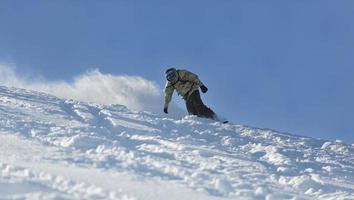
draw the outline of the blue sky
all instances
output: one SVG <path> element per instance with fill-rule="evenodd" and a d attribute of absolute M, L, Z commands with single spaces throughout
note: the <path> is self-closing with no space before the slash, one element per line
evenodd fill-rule
<path fill-rule="evenodd" d="M 16 63 L 18 73 L 24 75 L 43 76 L 50 80 L 68 80 L 93 68 L 99 68 L 102 73 L 117 74 L 138 75 L 157 83 L 162 90 L 164 83 L 164 69 L 172 65 L 190 70 L 198 74 L 202 80 L 209 88 L 209 92 L 202 96 L 206 104 L 210 106 L 218 113 L 237 123 L 315 137 L 343 140 L 354 143 L 354 1 L 350 0 L 287 0 L 183 1 L 68 1 L 33 1 L 1 0 L 0 5 L 0 62 Z"/>

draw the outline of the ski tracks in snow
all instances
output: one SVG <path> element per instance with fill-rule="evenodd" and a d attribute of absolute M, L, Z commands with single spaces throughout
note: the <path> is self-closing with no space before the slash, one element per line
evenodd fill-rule
<path fill-rule="evenodd" d="M 9 189 L 0 191 L 0 195 L 11 198 L 58 199 L 228 199 L 354 199 L 354 148 L 339 141 L 333 142 L 279 133 L 271 130 L 257 129 L 239 125 L 225 124 L 189 116 L 179 120 L 166 118 L 147 112 L 132 111 L 123 106 L 117 105 L 106 106 L 69 100 L 63 100 L 44 94 L 23 90 L 0 87 L 0 144 L 7 144 L 0 147 L 0 185 Z"/>

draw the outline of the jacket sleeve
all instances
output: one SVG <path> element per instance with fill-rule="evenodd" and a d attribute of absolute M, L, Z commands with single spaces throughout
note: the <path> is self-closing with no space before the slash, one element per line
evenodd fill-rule
<path fill-rule="evenodd" d="M 174 88 L 172 84 L 168 82 L 167 81 L 165 88 L 164 93 L 165 91 L 165 97 L 164 106 L 166 109 L 171 101 L 174 90 Z"/>
<path fill-rule="evenodd" d="M 183 74 L 183 75 L 182 79 L 185 80 L 191 81 L 192 82 L 196 84 L 200 87 L 200 86 L 204 85 L 200 80 L 197 75 L 193 73 L 186 70 L 182 70 L 182 73 L 179 74 Z"/>

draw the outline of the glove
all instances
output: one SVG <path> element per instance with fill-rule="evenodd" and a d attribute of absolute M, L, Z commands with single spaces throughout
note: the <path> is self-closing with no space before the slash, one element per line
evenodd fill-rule
<path fill-rule="evenodd" d="M 203 86 L 200 86 L 202 92 L 205 93 L 209 90 L 208 89 L 206 86 L 202 85 Z"/>
<path fill-rule="evenodd" d="M 168 114 L 168 107 L 164 107 L 164 113 Z"/>

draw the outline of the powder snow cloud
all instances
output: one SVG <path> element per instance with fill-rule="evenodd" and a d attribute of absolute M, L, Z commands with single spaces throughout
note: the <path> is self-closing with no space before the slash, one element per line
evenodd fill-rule
<path fill-rule="evenodd" d="M 118 104 L 127 106 L 129 108 L 137 110 L 145 110 L 160 113 L 163 105 L 163 99 L 161 90 L 158 85 L 151 81 L 138 76 L 117 75 L 105 74 L 102 73 L 97 69 L 90 70 L 78 76 L 74 77 L 73 81 L 71 82 L 61 80 L 57 81 L 52 81 L 41 78 L 28 77 L 22 76 L 16 73 L 15 65 L 11 64 L 0 64 L 0 84 L 3 85 L 28 89 L 48 93 L 63 98 L 97 103 L 102 104 Z M 181 116 L 184 112 L 175 105 L 171 105 L 171 113 L 174 113 L 174 116 Z"/>

